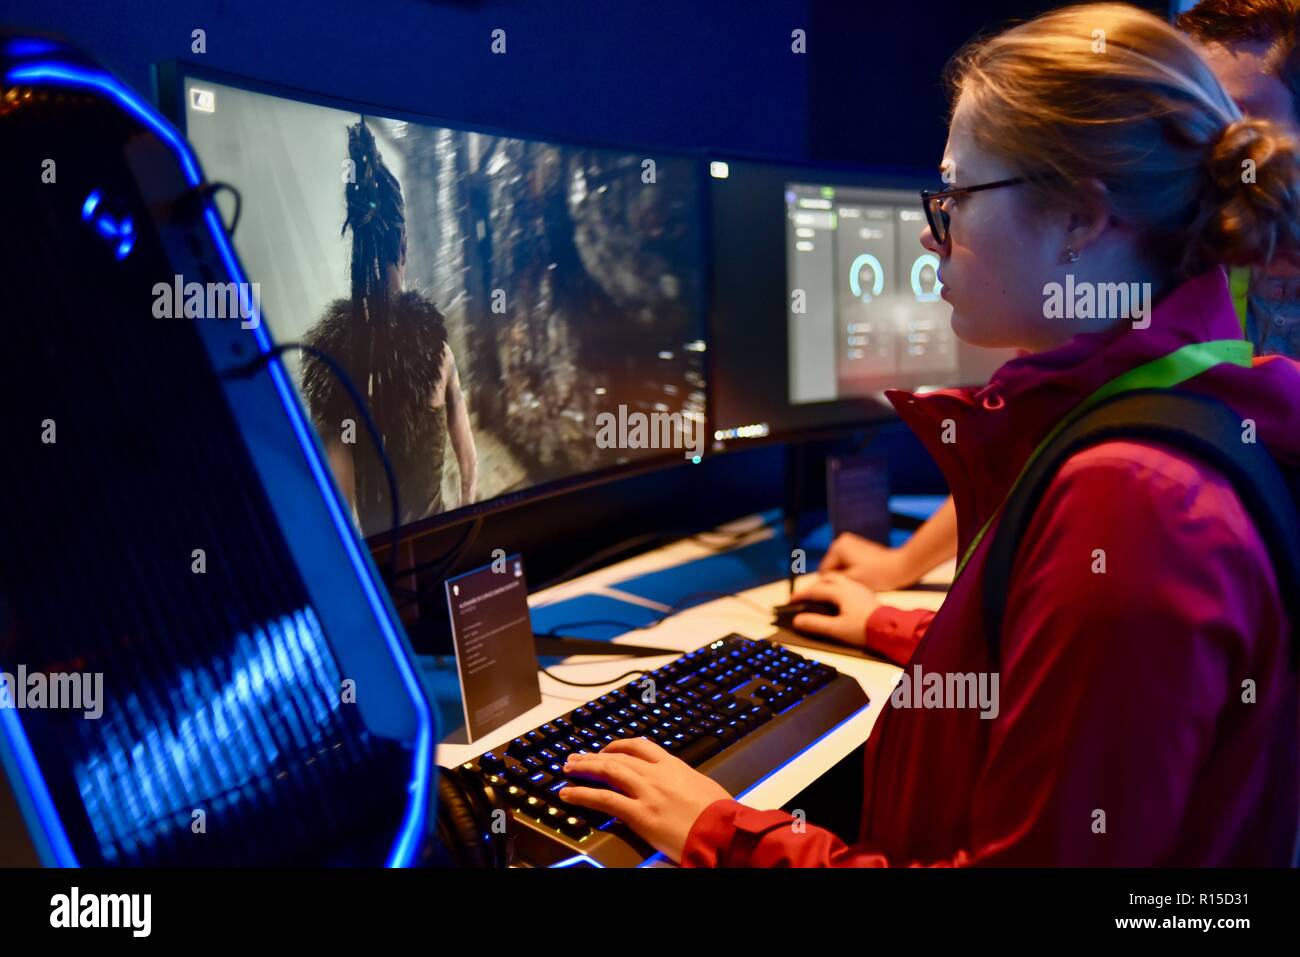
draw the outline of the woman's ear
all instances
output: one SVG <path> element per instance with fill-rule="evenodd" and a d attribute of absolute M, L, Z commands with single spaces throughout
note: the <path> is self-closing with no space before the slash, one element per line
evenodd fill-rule
<path fill-rule="evenodd" d="M 1066 254 L 1072 253 L 1076 256 L 1099 239 L 1109 226 L 1114 225 L 1110 208 L 1109 193 L 1105 185 L 1095 177 L 1079 181 L 1075 184 L 1075 194 L 1069 207 L 1066 235 L 1067 247 Z"/>

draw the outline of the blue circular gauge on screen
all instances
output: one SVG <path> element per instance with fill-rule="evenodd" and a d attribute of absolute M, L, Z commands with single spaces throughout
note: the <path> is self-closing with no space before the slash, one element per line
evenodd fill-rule
<path fill-rule="evenodd" d="M 877 297 L 883 292 L 884 280 L 883 268 L 879 260 L 870 253 L 862 253 L 852 263 L 849 279 L 852 292 L 856 297 L 863 298 L 863 293 L 860 280 L 860 273 L 863 266 L 870 266 L 873 272 L 872 295 Z"/>
<path fill-rule="evenodd" d="M 943 285 L 938 276 L 939 260 L 934 254 L 924 253 L 915 260 L 911 269 L 910 281 L 912 289 L 918 301 L 925 302 L 938 300 Z M 922 273 L 925 266 L 930 266 L 932 271 L 934 284 L 932 289 L 928 290 L 923 289 L 922 280 Z"/>

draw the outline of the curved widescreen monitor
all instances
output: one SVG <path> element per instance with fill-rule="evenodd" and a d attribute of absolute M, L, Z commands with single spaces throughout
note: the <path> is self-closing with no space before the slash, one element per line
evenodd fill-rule
<path fill-rule="evenodd" d="M 919 389 L 981 383 L 1012 354 L 1007 350 L 977 350 L 957 340 L 950 327 L 950 307 L 942 300 L 937 258 L 919 245 L 925 222 L 918 189 L 931 184 L 923 175 L 887 174 L 841 168 L 717 160 L 711 163 L 713 282 L 710 363 L 710 412 L 713 448 L 849 428 L 893 415 L 882 394 L 889 388 Z"/>
<path fill-rule="evenodd" d="M 681 462 L 702 452 L 705 405 L 702 174 L 700 161 L 687 156 L 560 143 L 487 131 L 279 90 L 171 63 L 160 72 L 160 94 L 194 146 L 209 181 L 233 184 L 243 206 L 233 239 L 250 278 L 259 285 L 260 311 L 276 342 L 306 342 L 338 361 L 368 402 L 397 478 L 402 529 L 412 532 L 638 468 Z M 323 358 L 294 351 L 285 358 L 363 534 L 374 537 L 391 528 L 391 506 L 381 462 L 353 402 Z"/>

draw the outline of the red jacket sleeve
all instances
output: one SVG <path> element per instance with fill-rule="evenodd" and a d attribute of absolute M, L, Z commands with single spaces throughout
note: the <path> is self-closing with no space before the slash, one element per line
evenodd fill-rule
<path fill-rule="evenodd" d="M 935 612 L 923 609 L 906 611 L 882 604 L 869 617 L 866 624 L 866 649 L 876 653 L 901 666 L 908 662 L 934 616 Z"/>
<path fill-rule="evenodd" d="M 1183 812 L 1231 691 L 1233 666 L 1243 667 L 1259 634 L 1278 629 L 1278 601 L 1267 553 L 1239 501 L 1226 482 L 1164 452 L 1132 443 L 1107 443 L 1072 457 L 1049 488 L 1024 539 L 1007 607 L 997 715 L 992 721 L 988 752 L 973 793 L 954 796 L 970 804 L 970 842 L 941 860 L 888 860 L 869 845 L 847 845 L 830 833 L 779 811 L 758 811 L 726 799 L 713 803 L 696 820 L 683 851 L 684 866 L 960 866 L 969 864 L 1135 866 L 1165 863 L 1183 826 Z"/>

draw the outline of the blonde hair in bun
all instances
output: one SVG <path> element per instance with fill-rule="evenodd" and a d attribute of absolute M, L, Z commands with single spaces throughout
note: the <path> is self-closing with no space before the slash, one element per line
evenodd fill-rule
<path fill-rule="evenodd" d="M 1247 265 L 1266 262 L 1279 252 L 1300 249 L 1300 149 L 1284 128 L 1265 120 L 1243 118 L 1191 40 L 1163 20 L 1134 6 L 1098 2 L 1059 9 L 967 46 L 951 62 L 948 73 L 954 101 L 961 97 L 977 143 L 1021 174 L 1034 177 L 1031 189 L 1042 204 L 1061 204 L 1077 198 L 1079 183 L 1093 179 L 1105 185 L 1112 214 L 1140 231 L 1143 251 L 1157 268 L 1184 278 L 1218 265 Z"/>

